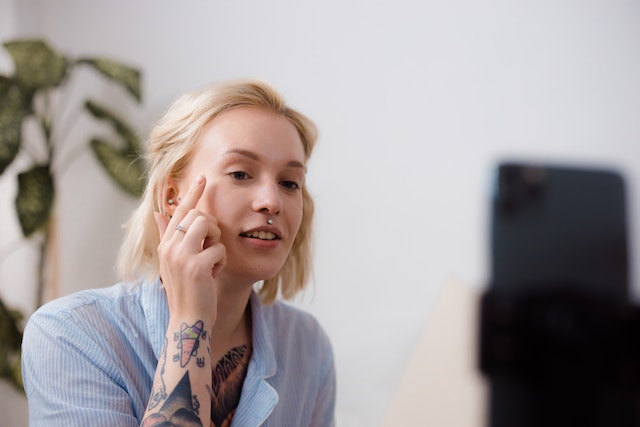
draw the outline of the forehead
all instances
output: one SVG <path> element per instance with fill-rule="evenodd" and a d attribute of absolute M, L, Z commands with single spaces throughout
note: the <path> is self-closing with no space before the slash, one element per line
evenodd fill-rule
<path fill-rule="evenodd" d="M 200 148 L 220 153 L 235 150 L 243 150 L 252 151 L 259 155 L 267 153 L 286 157 L 290 160 L 304 161 L 304 148 L 299 134 L 295 126 L 285 116 L 263 109 L 252 107 L 241 107 L 224 112 L 209 122 L 203 129 L 199 139 Z"/>

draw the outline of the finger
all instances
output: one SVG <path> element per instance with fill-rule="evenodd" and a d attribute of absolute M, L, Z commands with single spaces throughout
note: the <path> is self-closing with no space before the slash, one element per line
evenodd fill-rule
<path fill-rule="evenodd" d="M 192 185 L 187 194 L 176 209 L 175 214 L 182 213 L 182 218 L 188 212 L 196 207 L 197 204 L 204 191 L 206 180 L 204 174 L 200 174 Z M 174 217 L 176 216 L 174 213 Z"/>
<path fill-rule="evenodd" d="M 197 178 L 192 185 L 187 194 L 180 204 L 176 208 L 172 217 L 168 224 L 168 228 L 170 233 L 169 237 L 174 236 L 175 228 L 177 225 L 186 226 L 182 223 L 188 213 L 195 208 L 204 191 L 206 180 L 205 176 L 201 173 Z"/>
<path fill-rule="evenodd" d="M 212 216 L 205 213 L 193 210 L 187 216 L 181 225 L 187 227 L 187 229 L 184 233 L 183 244 L 198 250 L 204 249 L 218 242 L 221 235 L 221 231 L 217 224 L 217 220 Z"/>
<path fill-rule="evenodd" d="M 204 221 L 207 227 L 199 226 L 200 231 L 206 230 L 206 232 L 203 236 L 203 238 L 208 237 L 215 238 L 219 236 L 218 222 L 216 218 L 205 212 L 196 209 L 192 209 L 187 213 L 179 224 L 173 227 L 179 230 L 186 234 L 195 222 L 200 221 Z"/>
<path fill-rule="evenodd" d="M 206 248 L 200 253 L 197 256 L 204 259 L 205 263 L 211 266 L 211 276 L 215 279 L 220 272 L 224 267 L 226 263 L 226 250 L 225 246 L 220 243 L 215 243 Z"/>

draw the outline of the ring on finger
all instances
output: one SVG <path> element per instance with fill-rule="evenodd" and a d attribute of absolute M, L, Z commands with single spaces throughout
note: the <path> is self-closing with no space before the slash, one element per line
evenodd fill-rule
<path fill-rule="evenodd" d="M 187 227 L 186 227 L 182 225 L 179 224 L 175 226 L 175 229 L 184 233 L 188 232 L 187 231 Z"/>

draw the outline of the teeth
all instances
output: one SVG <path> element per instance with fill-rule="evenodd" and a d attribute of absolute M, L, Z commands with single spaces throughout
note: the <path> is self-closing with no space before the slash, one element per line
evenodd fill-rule
<path fill-rule="evenodd" d="M 263 231 L 252 231 L 254 232 L 244 233 L 244 234 L 249 237 L 257 238 L 263 240 L 271 240 L 276 239 L 276 235 L 274 233 Z"/>

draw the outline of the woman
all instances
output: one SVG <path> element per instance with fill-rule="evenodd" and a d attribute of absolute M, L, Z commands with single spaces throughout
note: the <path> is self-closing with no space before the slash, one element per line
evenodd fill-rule
<path fill-rule="evenodd" d="M 29 402 L 30 425 L 155 426 L 186 425 L 239 426 L 315 426 L 334 425 L 335 377 L 332 350 L 327 337 L 313 317 L 276 300 L 279 294 L 288 299 L 304 288 L 310 274 L 313 203 L 305 185 L 306 164 L 316 141 L 316 128 L 308 118 L 288 107 L 271 87 L 257 81 L 242 81 L 209 87 L 179 99 L 151 133 L 148 150 L 150 165 L 148 184 L 142 203 L 130 221 L 118 264 L 127 281 L 105 289 L 89 290 L 56 300 L 40 308 L 30 319 L 23 339 L 23 377 Z M 253 285 L 262 281 L 258 292 Z"/>

